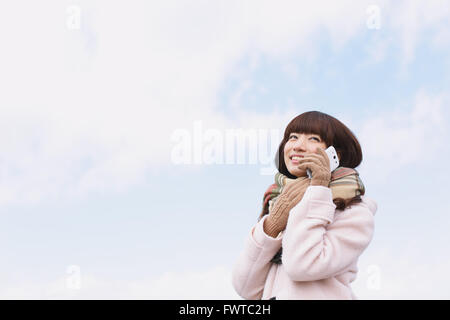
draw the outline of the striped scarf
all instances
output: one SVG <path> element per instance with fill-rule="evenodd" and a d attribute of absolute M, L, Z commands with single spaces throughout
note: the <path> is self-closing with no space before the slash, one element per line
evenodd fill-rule
<path fill-rule="evenodd" d="M 359 174 L 355 169 L 344 167 L 338 167 L 331 173 L 331 177 L 329 187 L 331 190 L 333 200 L 339 198 L 345 199 L 350 199 L 356 196 L 365 194 L 365 188 L 363 183 L 359 176 Z M 295 180 L 287 177 L 279 172 L 275 174 L 275 183 L 270 186 L 264 194 L 263 209 L 264 209 L 259 218 L 260 220 L 266 211 L 268 205 L 268 213 L 270 213 L 276 199 L 281 193 L 285 185 L 291 183 Z M 270 261 L 276 264 L 281 264 L 282 248 L 280 249 Z M 310 179 L 307 177 L 299 177 L 295 179 Z M 304 193 L 309 183 L 305 183 L 305 190 L 301 191 Z"/>
<path fill-rule="evenodd" d="M 347 199 L 360 195 L 364 195 L 365 191 L 365 188 L 363 183 L 359 176 L 359 173 L 355 169 L 344 167 L 338 167 L 332 172 L 329 187 L 331 189 L 333 200 L 338 198 Z M 269 206 L 269 212 L 270 212 L 276 199 L 281 193 L 285 185 L 291 183 L 296 179 L 292 179 L 278 172 L 275 175 L 275 183 L 270 186 L 264 194 L 263 207 Z M 298 179 L 310 179 L 307 177 L 299 177 Z M 310 184 L 306 184 L 307 187 Z"/>

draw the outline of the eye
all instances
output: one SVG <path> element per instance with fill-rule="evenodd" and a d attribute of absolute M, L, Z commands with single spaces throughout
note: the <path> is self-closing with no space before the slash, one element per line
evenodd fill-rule
<path fill-rule="evenodd" d="M 317 137 L 312 137 L 312 139 L 316 139 L 319 143 L 320 141 L 321 140 Z"/>
<path fill-rule="evenodd" d="M 293 138 L 297 138 L 297 136 L 293 134 L 292 133 L 289 137 L 289 140 Z"/>

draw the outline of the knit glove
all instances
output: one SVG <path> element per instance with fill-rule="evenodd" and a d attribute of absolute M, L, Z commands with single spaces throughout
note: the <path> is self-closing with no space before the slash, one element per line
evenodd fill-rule
<path fill-rule="evenodd" d="M 283 189 L 281 193 L 277 198 L 274 204 L 272 209 L 264 222 L 263 227 L 265 233 L 270 236 L 274 238 L 282 231 L 286 228 L 289 212 L 302 198 L 306 189 L 309 184 L 309 179 L 295 179 L 294 181 L 286 185 Z"/>
<path fill-rule="evenodd" d="M 310 185 L 314 186 L 321 185 L 326 187 L 330 187 L 329 186 L 331 175 L 329 160 L 328 156 L 324 150 L 318 147 L 315 153 L 311 153 L 304 157 L 299 160 L 299 164 L 298 168 L 303 170 L 310 169 L 312 176 Z"/>

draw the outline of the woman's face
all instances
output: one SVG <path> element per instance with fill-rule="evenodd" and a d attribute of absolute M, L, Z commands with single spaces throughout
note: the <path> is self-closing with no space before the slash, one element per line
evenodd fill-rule
<path fill-rule="evenodd" d="M 299 160 L 296 156 L 300 157 L 304 157 L 308 153 L 315 153 L 316 148 L 319 147 L 326 150 L 326 143 L 322 140 L 318 134 L 302 134 L 293 132 L 289 136 L 289 138 L 285 145 L 284 150 L 284 160 L 287 168 L 289 172 L 293 175 L 297 177 L 305 176 L 307 175 L 305 170 L 297 168 L 299 164 L 298 160 Z"/>

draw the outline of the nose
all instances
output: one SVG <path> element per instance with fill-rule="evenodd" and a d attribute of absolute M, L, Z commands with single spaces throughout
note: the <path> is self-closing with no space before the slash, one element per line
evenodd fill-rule
<path fill-rule="evenodd" d="M 306 151 L 305 144 L 305 137 L 301 136 L 295 141 L 295 142 L 293 146 L 294 151 Z"/>

